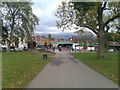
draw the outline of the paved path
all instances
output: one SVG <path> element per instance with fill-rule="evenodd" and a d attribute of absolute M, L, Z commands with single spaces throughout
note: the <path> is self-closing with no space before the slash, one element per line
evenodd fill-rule
<path fill-rule="evenodd" d="M 27 88 L 118 88 L 118 86 L 112 82 L 102 75 L 90 68 L 86 65 L 79 61 L 75 59 L 69 54 L 66 52 L 57 52 L 56 56 L 55 56 L 54 60 L 53 60 L 38 74 L 27 86 Z"/>

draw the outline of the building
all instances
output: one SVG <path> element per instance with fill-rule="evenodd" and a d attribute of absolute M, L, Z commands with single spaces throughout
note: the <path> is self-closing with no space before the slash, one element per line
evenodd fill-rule
<path fill-rule="evenodd" d="M 109 45 L 108 49 L 119 50 L 120 50 L 120 42 L 114 41 L 109 41 L 109 43 L 108 41 Z"/>
<path fill-rule="evenodd" d="M 40 35 L 33 37 L 33 39 L 36 43 L 38 45 L 44 45 L 44 44 L 46 41 L 48 46 L 49 45 L 51 44 L 50 39 L 43 37 L 45 36 L 38 36 Z"/>

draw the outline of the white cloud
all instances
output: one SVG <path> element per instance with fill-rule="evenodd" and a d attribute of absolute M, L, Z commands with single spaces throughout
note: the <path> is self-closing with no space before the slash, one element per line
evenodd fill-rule
<path fill-rule="evenodd" d="M 59 5 L 61 1 L 59 0 L 51 0 L 53 1 L 47 0 L 43 0 L 45 1 L 40 1 L 36 2 L 32 1 L 34 2 L 33 9 L 33 13 L 34 13 L 38 16 L 42 16 L 43 15 L 47 16 L 51 16 L 55 10 L 56 10 L 58 5 Z"/>
<path fill-rule="evenodd" d="M 50 30 L 57 30 L 57 27 L 49 27 Z"/>
<path fill-rule="evenodd" d="M 63 32 L 62 33 L 62 29 L 58 29 L 56 26 L 56 20 L 55 13 L 57 9 L 58 6 L 62 0 L 50 0 L 52 1 L 48 0 L 44 0 L 46 1 L 41 1 L 35 2 L 32 8 L 33 8 L 33 13 L 37 15 L 40 19 L 40 21 L 39 25 L 36 26 L 35 30 L 35 34 L 40 34 L 45 33 L 45 34 L 49 33 L 54 34 L 63 34 L 67 35 L 67 32 L 69 36 L 69 33 L 73 33 L 75 30 L 74 29 L 70 30 L 66 30 Z"/>
<path fill-rule="evenodd" d="M 42 15 L 42 10 L 40 8 L 36 7 L 33 6 L 33 13 L 39 17 Z"/>

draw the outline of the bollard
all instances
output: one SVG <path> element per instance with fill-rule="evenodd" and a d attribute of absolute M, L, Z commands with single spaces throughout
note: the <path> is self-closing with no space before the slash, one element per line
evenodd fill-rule
<path fill-rule="evenodd" d="M 47 54 L 43 54 L 43 60 L 47 60 Z"/>

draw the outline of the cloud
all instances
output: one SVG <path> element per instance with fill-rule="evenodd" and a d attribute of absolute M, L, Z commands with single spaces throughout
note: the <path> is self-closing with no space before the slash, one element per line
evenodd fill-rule
<path fill-rule="evenodd" d="M 40 19 L 39 25 L 36 26 L 35 31 L 35 35 L 41 34 L 45 33 L 43 34 L 48 34 L 50 33 L 55 35 L 55 33 L 58 37 L 58 34 L 62 36 L 70 36 L 68 35 L 73 34 L 74 30 L 73 28 L 70 32 L 70 30 L 65 30 L 67 31 L 62 32 L 62 29 L 58 29 L 56 26 L 56 22 L 57 18 L 56 19 L 55 15 L 57 8 L 61 1 L 59 0 L 49 0 L 34 2 L 34 0 L 33 0 L 34 4 L 32 8 L 33 8 L 33 13 L 39 17 Z"/>
<path fill-rule="evenodd" d="M 52 14 L 52 17 L 54 13 L 57 8 L 57 7 L 61 1 L 62 0 L 45 0 L 43 1 L 37 1 L 39 2 L 32 1 L 34 2 L 33 9 L 33 13 L 37 15 L 38 16 L 44 16 L 42 17 L 46 16 L 50 16 L 50 18 Z"/>
<path fill-rule="evenodd" d="M 43 33 L 41 32 L 46 33 L 52 33 L 50 32 L 54 33 L 58 33 L 62 31 L 56 28 L 58 27 L 52 26 L 54 27 L 50 27 L 45 25 L 40 25 L 42 26 L 38 26 L 35 28 L 35 32 L 39 33 L 37 32 Z"/>

